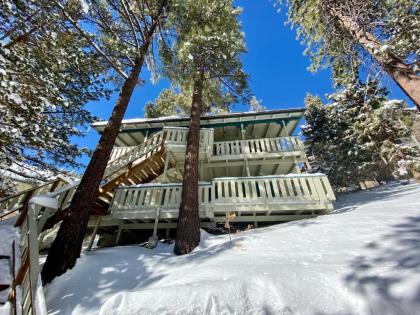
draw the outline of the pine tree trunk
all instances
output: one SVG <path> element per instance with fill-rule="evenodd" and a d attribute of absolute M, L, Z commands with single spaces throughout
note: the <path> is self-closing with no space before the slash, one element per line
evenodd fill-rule
<path fill-rule="evenodd" d="M 70 210 L 63 220 L 59 230 L 50 250 L 41 274 L 43 283 L 49 283 L 56 277 L 62 274 L 75 265 L 77 259 L 80 255 L 82 244 L 87 228 L 89 217 L 89 211 L 93 206 L 95 200 L 98 194 L 100 184 L 116 139 L 118 135 L 120 126 L 125 113 L 136 85 L 157 24 L 156 21 L 148 33 L 148 37 L 142 47 L 129 76 L 124 83 L 113 111 L 79 185 L 72 199 Z"/>
<path fill-rule="evenodd" d="M 54 240 L 41 274 L 43 283 L 49 283 L 56 277 L 62 274 L 75 265 L 77 259 L 80 255 L 83 240 L 86 232 L 89 216 L 89 211 L 92 207 L 94 201 L 98 194 L 100 183 L 117 136 L 119 132 L 120 125 L 139 77 L 144 58 L 145 57 L 137 58 L 130 75 L 125 82 L 111 116 L 90 161 L 78 187 L 73 197 L 68 214 L 63 220 L 55 240 Z"/>
<path fill-rule="evenodd" d="M 352 18 L 342 14 L 333 8 L 329 8 L 329 13 L 336 18 L 342 29 L 346 31 L 360 44 L 376 59 L 383 68 L 404 92 L 413 102 L 419 111 L 420 109 L 420 77 L 413 72 L 408 65 L 404 63 L 401 59 L 391 53 L 380 54 L 380 49 L 382 45 L 378 39 L 372 34 L 363 30 Z"/>
<path fill-rule="evenodd" d="M 198 183 L 199 179 L 198 168 L 200 133 L 200 118 L 203 106 L 203 100 L 202 96 L 204 72 L 201 66 L 199 67 L 194 82 L 194 87 L 189 127 L 186 150 L 182 191 L 182 195 L 176 231 L 176 237 L 174 253 L 178 255 L 188 254 L 200 243 L 200 222 L 199 213 L 198 190 Z"/>
<path fill-rule="evenodd" d="M 415 74 L 410 72 L 409 70 L 401 70 L 403 65 L 408 69 L 410 68 L 406 65 L 400 63 L 398 64 L 393 64 L 392 67 L 387 67 L 384 65 L 385 70 L 387 71 L 390 76 L 394 79 L 397 84 L 404 92 L 413 102 L 416 106 L 420 112 L 420 77 Z"/>

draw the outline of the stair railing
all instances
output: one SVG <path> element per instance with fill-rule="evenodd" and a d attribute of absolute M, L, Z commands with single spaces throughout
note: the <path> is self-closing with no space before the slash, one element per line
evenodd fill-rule
<path fill-rule="evenodd" d="M 20 243 L 21 253 L 21 263 L 17 274 L 13 283 L 12 291 L 15 291 L 17 286 L 21 286 L 22 290 L 21 301 L 20 305 L 23 315 L 32 315 L 38 312 L 46 314 L 46 310 L 44 298 L 41 290 L 38 289 L 40 278 L 39 255 L 39 236 L 47 220 L 58 211 L 68 207 L 77 188 L 78 182 L 74 182 L 54 192 L 35 197 L 28 201 L 27 211 L 22 211 L 17 221 L 17 226 L 19 226 L 21 231 L 21 239 Z M 34 299 L 38 299 L 36 303 Z"/>
<path fill-rule="evenodd" d="M 54 191 L 63 187 L 71 181 L 61 177 L 59 177 L 52 181 L 24 191 L 17 193 L 17 194 L 0 199 L 0 213 L 1 215 L 0 220 L 8 215 L 20 210 L 32 197 Z M 7 215 L 5 214 L 7 210 Z"/>
<path fill-rule="evenodd" d="M 108 177 L 122 168 L 128 165 L 143 156 L 151 153 L 163 143 L 164 136 L 164 132 L 160 131 L 144 142 L 133 149 L 129 150 L 128 152 L 109 162 L 105 171 L 104 178 Z"/>

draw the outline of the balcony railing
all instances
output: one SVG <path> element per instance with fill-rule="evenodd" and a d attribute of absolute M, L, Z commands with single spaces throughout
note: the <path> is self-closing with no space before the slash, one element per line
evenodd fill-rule
<path fill-rule="evenodd" d="M 218 178 L 209 183 L 200 183 L 199 188 L 199 198 L 200 216 L 211 218 L 218 214 L 223 214 L 227 211 L 251 212 L 260 211 L 280 211 L 323 210 L 332 209 L 332 202 L 335 197 L 326 176 L 321 174 L 293 174 L 289 175 L 282 175 L 236 178 Z M 154 218 L 158 208 L 161 218 L 177 218 L 181 198 L 182 184 L 146 184 L 137 186 L 117 188 L 111 207 L 111 216 L 128 219 L 141 218 Z"/>
<path fill-rule="evenodd" d="M 274 153 L 292 151 L 299 151 L 303 150 L 303 144 L 298 137 L 277 137 L 275 138 L 254 139 L 242 140 L 228 141 L 218 142 L 214 143 L 214 155 L 219 156 L 228 155 L 232 155 L 262 153 Z"/>
<path fill-rule="evenodd" d="M 111 154 L 109 161 L 112 161 L 117 159 L 121 156 L 124 155 L 130 151 L 136 148 L 136 146 L 124 146 L 122 147 L 114 147 Z"/>
<path fill-rule="evenodd" d="M 125 153 L 121 154 L 116 158 L 108 161 L 107 167 L 105 172 L 104 177 L 107 177 L 112 174 L 140 158 L 146 157 L 152 154 L 161 147 L 164 139 L 164 132 L 158 132 L 141 144 L 137 146 L 131 147 L 125 151 Z"/>
<path fill-rule="evenodd" d="M 256 154 L 293 152 L 304 150 L 304 146 L 299 137 L 292 136 L 288 137 L 283 137 L 256 139 L 238 140 L 232 141 L 214 142 L 214 133 L 213 129 L 200 129 L 200 152 L 219 157 L 225 156 L 230 157 L 249 154 L 255 155 Z M 120 147 L 114 148 L 108 165 L 107 174 L 138 158 L 153 148 L 159 145 L 164 141 L 165 146 L 184 149 L 187 141 L 188 132 L 188 128 L 176 127 L 164 127 L 163 130 L 155 134 L 146 141 L 138 146 L 124 147 Z"/>
<path fill-rule="evenodd" d="M 163 131 L 165 134 L 165 145 L 174 145 L 185 146 L 187 142 L 188 128 L 176 127 L 163 127 Z M 210 153 L 212 151 L 213 143 L 213 129 L 200 129 L 200 149 L 204 149 L 205 151 Z"/>

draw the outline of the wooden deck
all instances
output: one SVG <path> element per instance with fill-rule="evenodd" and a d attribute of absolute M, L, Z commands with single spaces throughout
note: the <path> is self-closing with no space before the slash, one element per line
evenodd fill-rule
<path fill-rule="evenodd" d="M 311 216 L 326 212 L 332 209 L 332 203 L 335 198 L 330 185 L 325 175 L 293 174 L 295 175 L 234 178 L 218 178 L 208 183 L 200 183 L 199 188 L 200 216 L 203 221 L 218 222 L 224 221 L 225 213 L 228 211 L 237 213 L 236 222 L 273 221 L 287 221 L 299 218 L 299 215 Z M 170 222 L 177 219 L 181 196 L 182 184 L 149 184 L 132 187 L 121 187 L 116 189 L 115 195 L 110 207 L 109 217 L 114 219 L 135 220 L 146 223 L 153 221 L 157 218 L 162 222 Z"/>

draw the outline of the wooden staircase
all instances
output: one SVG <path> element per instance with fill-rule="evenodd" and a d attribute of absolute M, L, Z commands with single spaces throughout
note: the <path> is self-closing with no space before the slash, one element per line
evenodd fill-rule
<path fill-rule="evenodd" d="M 168 168 L 173 166 L 169 159 L 164 146 L 165 132 L 162 131 L 157 133 L 140 145 L 133 148 L 129 151 L 108 163 L 107 169 L 104 175 L 104 181 L 101 185 L 99 192 L 99 199 L 109 204 L 112 200 L 116 186 L 130 186 L 140 184 L 149 183 L 161 175 L 165 170 L 165 164 Z"/>

